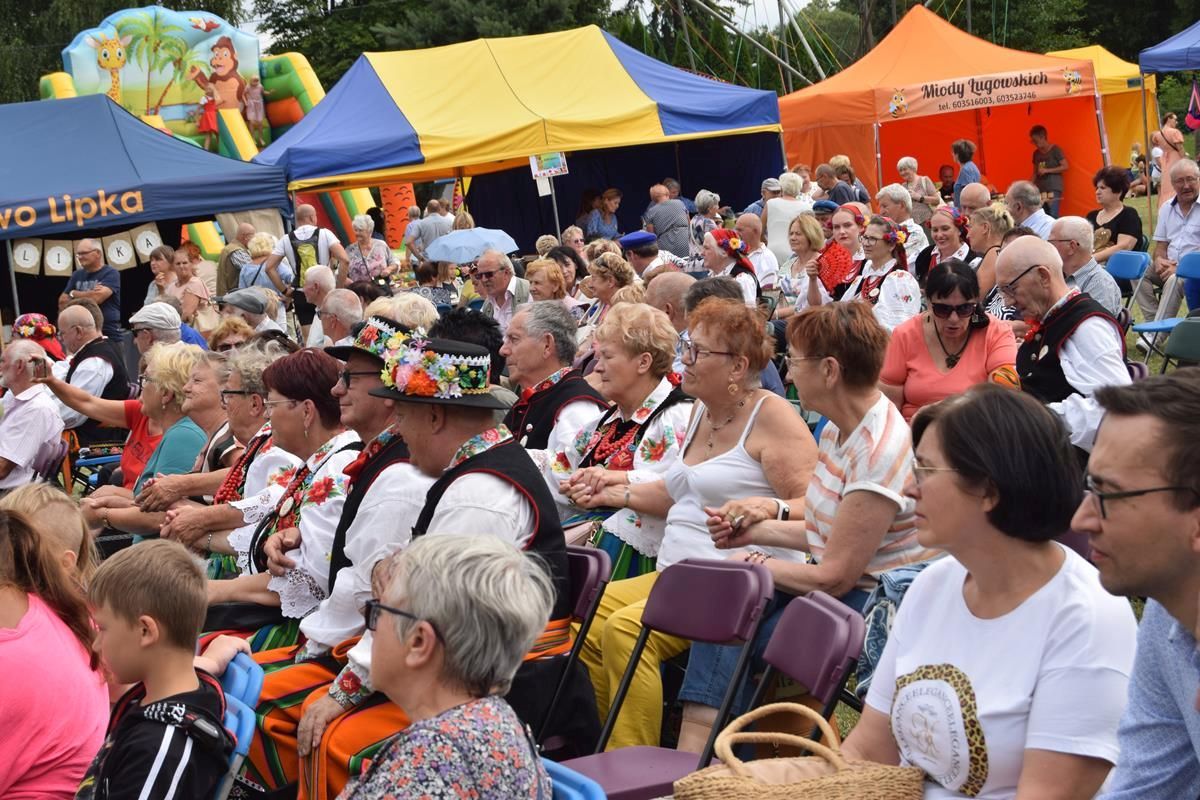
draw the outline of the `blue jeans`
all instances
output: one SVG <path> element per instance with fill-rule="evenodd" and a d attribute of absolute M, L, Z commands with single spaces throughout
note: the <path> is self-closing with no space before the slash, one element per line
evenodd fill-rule
<path fill-rule="evenodd" d="M 691 646 L 687 671 L 679 695 L 680 700 L 718 709 L 732 679 L 742 647 L 735 645 L 716 645 L 696 642 Z M 753 642 L 751 663 L 747 676 L 761 673 L 765 666 L 762 656 L 783 611 L 794 595 L 776 590 Z M 745 678 L 733 704 L 732 714 L 737 715 L 746 712 L 754 691 L 754 682 Z M 856 589 L 838 599 L 844 604 L 860 613 L 869 595 L 866 591 Z"/>

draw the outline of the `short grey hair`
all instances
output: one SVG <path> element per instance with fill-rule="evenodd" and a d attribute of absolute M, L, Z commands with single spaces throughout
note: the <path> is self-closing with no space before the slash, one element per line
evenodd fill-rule
<path fill-rule="evenodd" d="M 276 360 L 288 353 L 283 347 L 274 341 L 265 340 L 260 344 L 255 344 L 234 348 L 228 359 L 229 371 L 239 375 L 243 391 L 266 397 L 267 390 L 261 374 Z"/>
<path fill-rule="evenodd" d="M 912 199 L 910 193 L 905 187 L 898 183 L 893 183 L 883 186 L 876 195 L 876 200 L 886 198 L 895 203 L 900 203 L 911 212 L 912 206 Z"/>
<path fill-rule="evenodd" d="M 335 280 L 332 269 L 326 265 L 317 264 L 310 267 L 304 272 L 304 285 L 311 284 L 327 291 L 332 290 L 335 286 Z"/>
<path fill-rule="evenodd" d="M 525 314 L 525 327 L 528 334 L 534 337 L 540 337 L 547 334 L 551 336 L 559 363 L 565 366 L 573 363 L 577 348 L 576 338 L 578 330 L 578 324 L 560 300 L 545 300 L 526 304 L 517 312 Z"/>
<path fill-rule="evenodd" d="M 1094 245 L 1094 230 L 1091 224 L 1087 219 L 1077 216 L 1065 216 L 1059 218 L 1053 227 L 1058 230 L 1061 237 L 1076 242 L 1085 253 L 1091 253 Z"/>
<path fill-rule="evenodd" d="M 570 234 L 577 234 L 581 239 L 584 238 L 584 231 L 578 226 L 572 225 L 564 229 L 561 236 L 560 241 L 564 243 Z"/>
<path fill-rule="evenodd" d="M 490 255 L 496 255 L 500 267 L 510 273 L 515 274 L 513 264 L 508 255 L 494 248 L 487 248 L 479 256 L 480 260 L 485 256 Z"/>
<path fill-rule="evenodd" d="M 1029 209 L 1035 211 L 1042 206 L 1041 192 L 1031 181 L 1015 181 L 1008 190 L 1007 197 Z"/>
<path fill-rule="evenodd" d="M 427 298 L 412 292 L 403 292 L 397 295 L 377 298 L 371 302 L 363 312 L 364 319 L 374 316 L 378 316 L 395 321 L 409 328 L 427 330 L 440 319 L 437 307 Z"/>
<path fill-rule="evenodd" d="M 1200 165 L 1195 160 L 1187 158 L 1182 158 L 1172 165 L 1169 171 L 1169 178 L 1173 178 L 1177 174 L 1181 174 L 1185 170 L 1200 174 Z"/>
<path fill-rule="evenodd" d="M 788 195 L 796 196 L 800 195 L 803 189 L 803 178 L 795 172 L 785 172 L 779 176 L 781 192 Z"/>
<path fill-rule="evenodd" d="M 916 159 L 910 156 L 906 156 L 899 159 L 896 166 L 898 171 L 909 170 L 916 172 L 918 169 L 918 163 Z"/>
<path fill-rule="evenodd" d="M 363 320 L 363 312 L 361 300 L 355 293 L 347 289 L 333 289 L 325 300 L 320 311 L 331 314 L 346 326 L 351 326 Z"/>
<path fill-rule="evenodd" d="M 536 556 L 527 555 L 496 535 L 443 534 L 418 538 L 390 559 L 391 573 L 383 592 L 383 602 L 399 605 L 418 619 L 432 625 L 444 649 L 441 678 L 444 683 L 464 689 L 476 697 L 506 693 L 518 668 L 548 621 L 556 596 L 548 570 Z M 397 615 L 390 615 L 398 637 L 403 639 L 417 622 Z"/>
<path fill-rule="evenodd" d="M 706 189 L 701 189 L 697 194 L 694 201 L 698 212 L 704 214 L 719 206 L 721 197 L 717 194 Z"/>
<path fill-rule="evenodd" d="M 351 224 L 353 230 L 358 231 L 363 231 L 369 233 L 374 233 L 374 222 L 371 217 L 365 214 L 361 214 L 353 217 Z"/>
<path fill-rule="evenodd" d="M 33 374 L 28 366 L 28 362 L 35 358 L 44 356 L 45 352 L 41 346 L 35 341 L 31 339 L 14 338 L 7 347 L 10 352 L 10 356 L 15 358 L 22 363 L 27 374 Z"/>
<path fill-rule="evenodd" d="M 223 384 L 227 381 L 230 373 L 229 359 L 225 352 L 205 350 L 201 362 L 206 364 L 215 372 L 218 383 Z"/>
<path fill-rule="evenodd" d="M 168 329 L 148 328 L 147 330 L 153 343 L 159 343 L 172 344 L 181 341 L 181 330 L 177 328 L 173 329 Z"/>

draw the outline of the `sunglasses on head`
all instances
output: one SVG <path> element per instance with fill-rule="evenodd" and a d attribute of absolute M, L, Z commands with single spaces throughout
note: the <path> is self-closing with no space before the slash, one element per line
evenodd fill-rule
<path fill-rule="evenodd" d="M 973 303 L 951 304 L 931 302 L 930 309 L 934 315 L 940 318 L 945 319 L 950 317 L 952 313 L 956 313 L 960 319 L 965 319 L 972 316 L 978 308 L 978 303 Z"/>

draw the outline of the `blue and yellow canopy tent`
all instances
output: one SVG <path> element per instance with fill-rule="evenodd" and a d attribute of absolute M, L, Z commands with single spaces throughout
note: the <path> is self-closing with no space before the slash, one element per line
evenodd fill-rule
<path fill-rule="evenodd" d="M 571 175 L 559 183 L 564 223 L 574 218 L 574 186 L 616 187 L 642 196 L 651 181 L 677 174 L 692 192 L 710 183 L 736 204 L 756 198 L 760 180 L 782 168 L 779 113 L 776 94 L 726 84 L 670 67 L 635 50 L 595 26 L 539 35 L 479 40 L 423 50 L 363 54 L 314 110 L 254 160 L 284 168 L 291 189 L 323 191 L 447 177 L 495 175 L 494 179 L 474 181 L 469 198 L 473 212 L 481 213 L 481 204 L 504 214 L 519 206 L 530 212 L 538 206 L 528 164 L 530 155 L 566 151 Z M 551 230 L 541 219 L 533 226 L 489 216 L 489 223 L 523 239 L 512 227 Z M 717 149 L 702 141 L 737 136 L 736 142 Z M 642 202 L 627 203 L 632 226 Z M 513 191 L 525 192 L 532 201 L 525 204 Z"/>

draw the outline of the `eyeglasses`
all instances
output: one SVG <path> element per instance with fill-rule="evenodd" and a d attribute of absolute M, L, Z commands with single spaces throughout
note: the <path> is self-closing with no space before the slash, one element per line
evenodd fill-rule
<path fill-rule="evenodd" d="M 230 396 L 250 396 L 255 394 L 254 392 L 247 390 L 226 390 L 228 389 L 219 391 L 220 403 L 222 407 L 226 407 Z"/>
<path fill-rule="evenodd" d="M 1047 239 L 1046 241 L 1052 244 L 1068 244 L 1075 243 L 1075 240 L 1069 239 Z"/>
<path fill-rule="evenodd" d="M 1176 491 L 1188 492 L 1200 498 L 1200 492 L 1191 487 L 1179 486 L 1164 486 L 1135 490 L 1104 492 L 1098 489 L 1092 475 L 1086 474 L 1084 482 L 1084 488 L 1086 493 L 1096 498 L 1099 506 L 1101 517 L 1107 520 L 1106 502 L 1136 497 L 1156 493 Z"/>
<path fill-rule="evenodd" d="M 153 379 L 147 374 L 139 374 L 136 378 L 136 383 L 139 389 L 143 388 L 146 383 L 154 383 Z"/>
<path fill-rule="evenodd" d="M 91 249 L 89 250 L 77 250 L 75 254 L 78 256 L 88 255 L 98 253 L 102 251 L 99 249 Z"/>
<path fill-rule="evenodd" d="M 417 622 L 423 621 L 419 617 L 401 609 L 385 605 L 373 598 L 366 601 L 363 611 L 363 616 L 366 629 L 373 632 L 377 629 L 380 612 L 384 611 Z M 435 635 L 440 636 L 436 628 L 430 620 L 424 620 L 433 630 Z"/>
<path fill-rule="evenodd" d="M 1035 264 L 1026 269 L 1010 282 L 998 285 L 998 289 L 1000 293 L 1011 298 L 1015 295 L 1015 288 L 1017 283 L 1026 275 L 1030 272 L 1045 265 Z"/>
<path fill-rule="evenodd" d="M 503 270 L 499 270 L 483 271 L 475 270 L 471 272 L 472 277 L 482 280 L 490 280 L 498 273 Z"/>
<path fill-rule="evenodd" d="M 822 360 L 828 356 L 821 356 L 809 355 L 807 356 L 790 356 L 785 359 L 785 362 L 790 372 L 799 366 L 801 362 L 812 360 Z"/>
<path fill-rule="evenodd" d="M 682 343 L 681 356 L 684 360 L 694 363 L 700 358 L 712 355 L 735 356 L 735 353 L 728 351 L 718 351 L 703 348 L 690 340 L 685 339 Z"/>
<path fill-rule="evenodd" d="M 149 328 L 142 327 L 140 328 L 131 328 L 131 332 L 136 336 L 138 334 L 142 332 L 146 332 L 152 330 Z"/>
<path fill-rule="evenodd" d="M 271 418 L 273 406 L 285 403 L 292 404 L 288 407 L 291 408 L 300 401 L 288 399 L 281 399 L 283 400 L 264 401 L 265 413 L 266 418 Z"/>
<path fill-rule="evenodd" d="M 379 375 L 380 371 L 358 371 L 342 370 L 339 375 L 341 384 L 345 389 L 349 389 L 352 377 Z"/>
<path fill-rule="evenodd" d="M 957 469 L 946 467 L 935 467 L 920 464 L 915 457 L 911 462 L 911 467 L 916 485 L 920 486 L 925 478 L 931 473 L 944 472 L 957 472 Z"/>
<path fill-rule="evenodd" d="M 217 352 L 228 352 L 245 343 L 239 340 L 240 341 L 224 342 L 215 348 Z"/>
<path fill-rule="evenodd" d="M 877 244 L 881 241 L 880 237 L 869 236 L 864 234 L 859 236 L 859 239 L 862 244 L 869 247 Z"/>
<path fill-rule="evenodd" d="M 965 319 L 973 315 L 978 309 L 978 303 L 947 304 L 943 303 L 931 302 L 930 307 L 931 312 L 936 316 L 943 319 L 949 318 L 952 314 L 956 314 L 961 319 Z"/>

